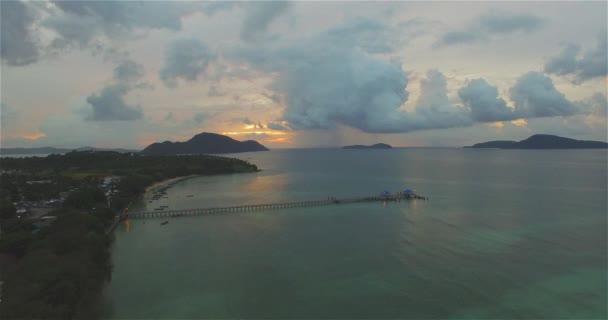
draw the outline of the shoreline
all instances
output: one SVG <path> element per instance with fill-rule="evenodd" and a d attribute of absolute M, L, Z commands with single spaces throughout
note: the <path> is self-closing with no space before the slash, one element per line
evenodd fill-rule
<path fill-rule="evenodd" d="M 193 174 L 195 175 L 191 175 L 183 176 L 167 179 L 153 183 L 153 184 L 145 188 L 143 195 L 144 196 L 148 193 L 152 191 L 156 191 L 165 187 L 166 187 L 171 184 L 179 182 L 196 177 L 203 176 L 201 175 Z"/>

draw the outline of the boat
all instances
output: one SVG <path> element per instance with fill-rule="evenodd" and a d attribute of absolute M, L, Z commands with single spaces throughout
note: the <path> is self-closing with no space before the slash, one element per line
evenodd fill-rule
<path fill-rule="evenodd" d="M 160 225 L 165 225 L 169 223 L 169 221 L 164 221 L 163 223 L 162 221 Z"/>

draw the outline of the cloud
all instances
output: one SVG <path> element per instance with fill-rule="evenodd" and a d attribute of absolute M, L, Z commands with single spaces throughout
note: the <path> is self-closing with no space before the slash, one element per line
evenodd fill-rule
<path fill-rule="evenodd" d="M 295 66 L 281 72 L 275 85 L 285 94 L 287 105 L 283 117 L 293 129 L 326 129 L 337 123 L 354 127 L 367 132 L 385 132 L 398 131 L 401 121 L 401 114 L 398 110 L 407 99 L 408 95 L 406 90 L 407 78 L 399 65 L 395 65 L 376 59 L 355 51 L 337 51 L 327 52 L 320 56 L 311 52 L 309 63 L 302 61 Z"/>
<path fill-rule="evenodd" d="M 498 97 L 498 90 L 483 79 L 476 79 L 468 82 L 458 93 L 465 106 L 470 110 L 472 119 L 477 122 L 512 121 L 510 120 L 563 116 L 570 116 L 586 112 L 578 104 L 574 104 L 555 88 L 551 79 L 542 73 L 531 71 L 521 76 L 509 91 L 510 98 L 514 103 L 513 107 L 509 107 L 503 99 Z M 593 102 L 588 102 L 587 105 L 596 105 L 601 98 L 594 96 Z"/>
<path fill-rule="evenodd" d="M 164 65 L 160 71 L 160 76 L 165 85 L 172 88 L 177 87 L 177 80 L 181 79 L 185 81 L 196 81 L 199 75 L 203 73 L 214 56 L 208 47 L 200 40 L 192 38 L 173 40 L 166 49 Z"/>
<path fill-rule="evenodd" d="M 469 44 L 482 41 L 486 38 L 481 33 L 477 32 L 467 31 L 453 31 L 446 33 L 441 37 L 439 41 L 434 44 L 434 47 L 448 46 L 460 44 Z"/>
<path fill-rule="evenodd" d="M 263 129 L 265 128 L 263 124 L 259 121 L 253 121 L 251 120 L 247 117 L 243 118 L 239 121 L 246 125 L 251 126 L 253 126 L 254 129 Z"/>
<path fill-rule="evenodd" d="M 278 123 L 273 122 L 269 122 L 267 125 L 267 128 L 272 130 L 283 131 L 287 131 L 290 130 L 286 127 Z"/>
<path fill-rule="evenodd" d="M 515 103 L 515 111 L 521 118 L 540 117 L 565 116 L 571 115 L 580 112 L 563 94 L 556 90 L 551 79 L 542 73 L 533 71 L 525 74 L 519 78 L 509 92 L 510 98 Z"/>
<path fill-rule="evenodd" d="M 6 121 L 11 120 L 11 121 L 16 119 L 18 114 L 17 110 L 4 102 L 0 102 L 0 116 L 1 114 L 0 121 L 1 119 L 3 124 L 5 120 Z"/>
<path fill-rule="evenodd" d="M 598 41 L 596 47 L 587 51 L 579 57 L 581 49 L 579 45 L 570 44 L 564 47 L 560 53 L 553 57 L 545 64 L 544 68 L 545 72 L 563 76 L 572 76 L 574 83 L 581 83 L 599 77 L 605 77 L 608 73 L 608 45 L 605 33 L 601 33 L 598 37 Z"/>
<path fill-rule="evenodd" d="M 91 94 L 86 100 L 91 109 L 84 110 L 84 118 L 88 121 L 131 121 L 138 120 L 143 118 L 143 111 L 140 105 L 130 105 L 125 102 L 125 96 L 134 89 L 149 87 L 148 83 L 136 83 L 145 73 L 144 67 L 134 61 L 129 59 L 124 59 L 114 68 L 113 77 L 113 82 L 102 88 L 98 94 Z"/>
<path fill-rule="evenodd" d="M 344 47 L 358 47 L 370 53 L 386 53 L 391 52 L 396 41 L 388 41 L 389 34 L 392 30 L 384 24 L 367 18 L 358 17 L 347 21 L 343 24 L 329 30 L 325 33 L 326 40 L 334 43 L 334 45 Z"/>
<path fill-rule="evenodd" d="M 84 119 L 90 121 L 131 121 L 141 119 L 143 116 L 143 112 L 140 106 L 135 106 L 127 104 L 124 100 L 124 98 L 130 90 L 130 87 L 126 84 L 118 83 L 104 87 L 99 94 L 89 96 L 86 100 L 92 108 L 91 113 Z"/>
<path fill-rule="evenodd" d="M 246 117 L 241 120 L 243 124 L 250 125 L 254 124 L 254 122 L 253 122 L 247 117 Z"/>
<path fill-rule="evenodd" d="M 488 13 L 478 17 L 467 27 L 463 30 L 451 31 L 442 35 L 433 46 L 434 48 L 465 44 L 470 44 L 487 41 L 501 35 L 506 35 L 519 32 L 522 33 L 531 33 L 541 28 L 544 24 L 544 20 L 534 15 L 526 14 L 492 13 Z"/>
<path fill-rule="evenodd" d="M 19 117 L 18 111 L 13 107 L 9 105 L 4 102 L 0 102 L 0 136 L 4 135 L 10 132 L 18 126 L 17 121 Z"/>
<path fill-rule="evenodd" d="M 291 41 L 281 41 L 262 47 L 238 47 L 228 57 L 239 62 L 244 62 L 257 71 L 277 75 L 269 88 L 280 95 L 282 103 L 286 105 L 281 120 L 288 122 L 290 127 L 295 130 L 316 129 L 326 129 L 338 124 L 354 127 L 366 132 L 402 132 L 403 114 L 398 110 L 407 99 L 408 94 L 405 88 L 408 81 L 406 72 L 402 70 L 401 65 L 373 57 L 366 53 L 365 41 L 355 37 L 341 41 L 335 41 L 343 31 L 362 28 L 370 31 L 377 28 L 361 22 L 348 22 L 343 26 L 335 27 L 320 33 Z"/>
<path fill-rule="evenodd" d="M 108 41 L 130 39 L 143 35 L 150 30 L 158 29 L 176 31 L 181 30 L 184 16 L 205 10 L 205 4 L 195 2 L 141 1 L 53 1 L 45 3 L 11 1 L 1 1 L 1 56 L 4 64 L 19 66 L 34 63 L 41 57 L 57 53 L 57 50 L 89 49 L 96 53 L 102 50 L 111 50 Z M 42 40 L 48 40 L 44 44 Z"/>
<path fill-rule="evenodd" d="M 193 121 L 198 124 L 200 124 L 207 120 L 208 116 L 208 114 L 201 112 L 197 112 L 199 113 L 195 113 L 193 117 Z"/>
<path fill-rule="evenodd" d="M 175 117 L 173 113 L 174 112 L 168 112 L 166 116 L 164 118 L 165 122 L 166 121 L 172 122 L 175 121 Z"/>
<path fill-rule="evenodd" d="M 478 21 L 480 27 L 487 33 L 509 33 L 518 32 L 529 33 L 538 30 L 543 25 L 544 21 L 540 18 L 534 15 L 526 14 L 515 14 L 511 15 L 507 14 L 485 14 L 480 17 Z"/>
<path fill-rule="evenodd" d="M 544 69 L 545 72 L 554 74 L 559 75 L 565 75 L 575 73 L 577 69 L 577 56 L 579 53 L 581 48 L 577 45 L 569 44 L 563 48 L 561 52 L 553 57 L 545 64 Z"/>
<path fill-rule="evenodd" d="M 475 79 L 470 81 L 462 88 L 457 92 L 460 98 L 466 107 L 470 110 L 472 119 L 477 122 L 489 122 L 514 120 L 518 118 L 518 117 L 502 98 L 498 98 L 498 90 L 483 79 Z"/>
<path fill-rule="evenodd" d="M 585 110 L 586 113 L 596 117 L 602 118 L 606 118 L 608 115 L 608 101 L 606 95 L 603 93 L 597 92 L 587 99 L 583 101 L 579 102 L 580 108 Z"/>
<path fill-rule="evenodd" d="M 2 61 L 9 65 L 25 65 L 36 62 L 40 57 L 57 53 L 57 50 L 89 49 L 96 53 L 108 49 L 108 41 L 130 39 L 143 35 L 150 30 L 159 29 L 177 31 L 182 28 L 182 19 L 187 15 L 204 10 L 202 3 L 190 2 L 147 1 L 53 1 L 45 3 L 10 1 L 0 1 L 2 15 L 1 19 Z"/>
<path fill-rule="evenodd" d="M 407 111 L 404 107 L 408 99 L 408 75 L 399 64 L 389 62 L 373 55 L 356 41 L 328 41 L 337 38 L 338 30 L 352 30 L 358 23 L 347 22 L 346 26 L 335 27 L 319 34 L 292 41 L 282 41 L 262 47 L 241 47 L 232 52 L 231 59 L 248 63 L 249 67 L 264 73 L 276 75 L 269 88 L 280 95 L 285 106 L 280 120 L 285 122 L 293 130 L 331 129 L 337 126 L 346 126 L 370 133 L 391 133 L 470 126 L 478 122 L 504 121 L 534 117 L 568 116 L 580 112 L 565 96 L 556 90 L 550 78 L 538 72 L 530 72 L 520 78 L 510 92 L 510 99 L 515 102 L 513 107 L 509 107 L 504 99 L 499 98 L 497 89 L 482 79 L 472 80 L 457 92 L 464 105 L 453 104 L 448 97 L 447 81 L 444 75 L 436 70 L 430 70 L 420 81 L 420 92 L 413 111 Z M 500 22 L 493 29 L 509 29 L 506 22 Z M 368 24 L 364 29 L 373 30 L 383 30 Z"/>
<path fill-rule="evenodd" d="M 86 146 L 134 147 L 138 145 L 138 138 L 142 131 L 143 125 L 134 125 L 134 123 L 117 121 L 113 122 L 90 122 L 84 121 L 76 115 L 53 115 L 46 118 L 40 127 L 40 131 L 47 136 L 29 143 L 29 146 L 47 146 L 76 148 Z"/>
<path fill-rule="evenodd" d="M 236 1 L 208 1 L 210 2 L 205 2 L 202 7 L 202 11 L 209 16 L 211 16 L 219 12 L 226 10 L 230 10 L 234 7 L 238 5 L 241 5 L 243 3 Z"/>
<path fill-rule="evenodd" d="M 8 65 L 19 66 L 30 64 L 38 60 L 39 55 L 39 51 L 36 39 L 32 31 L 34 22 L 36 17 L 33 11 L 26 3 L 19 1 L 0 1 L 0 56 L 3 62 Z"/>
<path fill-rule="evenodd" d="M 145 71 L 143 66 L 139 64 L 132 60 L 124 60 L 117 65 L 114 70 L 114 80 L 121 82 L 126 82 L 126 83 L 138 80 L 143 76 Z"/>
<path fill-rule="evenodd" d="M 242 40 L 249 41 L 261 40 L 262 37 L 266 32 L 270 24 L 279 17 L 291 7 L 293 3 L 286 1 L 260 1 L 258 2 L 249 2 L 245 3 L 245 15 L 240 35 Z"/>
<path fill-rule="evenodd" d="M 510 98 L 514 103 L 514 107 L 509 107 L 505 101 L 498 96 L 498 90 L 483 79 L 470 80 L 465 86 L 458 91 L 459 97 L 470 111 L 472 119 L 477 122 L 509 121 L 517 119 L 563 116 L 569 116 L 581 113 L 581 109 L 571 102 L 555 88 L 551 79 L 542 73 L 532 71 L 521 76 L 509 91 Z"/>
<path fill-rule="evenodd" d="M 590 102 L 592 109 L 592 114 L 597 116 L 606 118 L 608 115 L 608 101 L 606 95 L 602 93 L 596 93 L 591 97 Z"/>
<path fill-rule="evenodd" d="M 223 96 L 223 92 L 220 91 L 216 86 L 212 85 L 208 88 L 207 95 L 209 97 L 214 97 Z"/>
<path fill-rule="evenodd" d="M 184 3 L 153 1 L 53 1 L 54 5 L 66 14 L 91 18 L 98 22 L 100 29 L 104 31 L 108 37 L 120 36 L 113 33 L 118 31 L 125 32 L 129 32 L 135 29 L 159 29 L 180 30 L 182 26 L 181 20 L 184 15 L 202 9 L 195 3 Z"/>
<path fill-rule="evenodd" d="M 420 95 L 416 103 L 416 108 L 415 113 L 410 115 L 407 119 L 407 124 L 410 130 L 414 130 L 446 128 L 465 126 L 471 125 L 472 121 L 464 109 L 451 104 L 447 95 L 447 82 L 445 76 L 437 70 L 432 69 L 427 72 L 426 77 L 420 80 Z"/>
<path fill-rule="evenodd" d="M 42 26 L 55 32 L 57 37 L 53 39 L 50 45 L 50 50 L 61 49 L 65 49 L 74 48 L 83 49 L 89 46 L 98 36 L 104 32 L 99 20 L 91 16 L 87 16 L 68 14 L 64 12 L 59 12 L 56 14 L 52 14 L 42 21 Z"/>

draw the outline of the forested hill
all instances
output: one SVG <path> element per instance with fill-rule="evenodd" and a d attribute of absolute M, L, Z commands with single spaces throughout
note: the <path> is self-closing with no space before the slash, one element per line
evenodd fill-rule
<path fill-rule="evenodd" d="M 536 134 L 524 140 L 518 141 L 491 141 L 482 143 L 478 143 L 466 148 L 490 148 L 513 149 L 601 149 L 608 148 L 608 143 L 599 141 L 578 140 L 552 135 L 540 134 Z"/>
<path fill-rule="evenodd" d="M 378 144 L 370 145 L 352 145 L 341 147 L 344 149 L 392 149 L 392 146 L 387 144 L 381 143 L 376 143 Z"/>
<path fill-rule="evenodd" d="M 258 151 L 268 151 L 269 149 L 255 141 L 251 140 L 243 141 L 238 141 L 226 136 L 212 133 L 203 132 L 184 142 L 173 142 L 167 141 L 160 143 L 153 143 L 140 152 L 145 155 L 166 155 L 189 154 L 211 154 L 234 153 Z"/>

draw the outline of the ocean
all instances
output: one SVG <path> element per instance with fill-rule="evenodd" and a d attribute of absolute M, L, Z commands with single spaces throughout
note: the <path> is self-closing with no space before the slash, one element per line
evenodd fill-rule
<path fill-rule="evenodd" d="M 128 221 L 117 228 L 112 251 L 114 273 L 105 293 L 105 310 L 107 318 L 169 319 L 235 318 L 414 319 L 594 319 L 607 317 L 607 150 L 406 149 L 382 150 L 297 149 L 229 155 L 257 164 L 262 172 L 186 179 L 166 190 L 166 197 L 151 201 L 149 193 L 138 208 L 151 211 L 160 206 L 177 209 L 348 197 L 412 189 L 430 199 L 383 203 L 377 202 L 225 214 L 221 215 Z"/>

